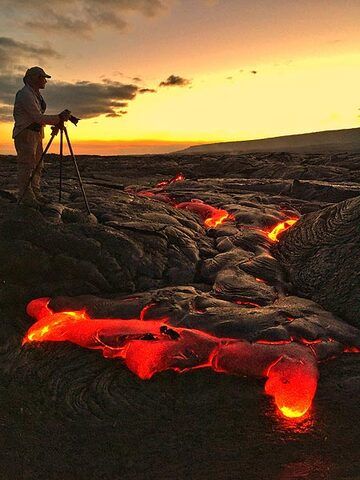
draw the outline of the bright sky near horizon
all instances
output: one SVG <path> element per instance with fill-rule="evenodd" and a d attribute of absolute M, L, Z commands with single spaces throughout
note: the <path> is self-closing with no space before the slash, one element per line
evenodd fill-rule
<path fill-rule="evenodd" d="M 43 93 L 48 105 L 47 113 L 56 113 L 67 107 L 82 119 L 78 127 L 68 126 L 77 153 L 111 154 L 163 152 L 179 149 L 191 144 L 243 140 L 314 131 L 355 127 L 360 126 L 359 94 L 360 76 L 360 0 L 148 0 L 54 0 L 46 4 L 41 0 L 0 0 L 0 153 L 14 153 L 11 140 L 13 99 L 17 90 L 22 87 L 22 78 L 27 66 L 39 65 L 52 75 Z"/>

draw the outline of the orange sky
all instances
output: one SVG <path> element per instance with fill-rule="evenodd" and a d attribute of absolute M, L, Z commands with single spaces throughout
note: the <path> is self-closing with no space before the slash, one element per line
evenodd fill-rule
<path fill-rule="evenodd" d="M 84 0 L 62 1 L 55 0 L 53 7 L 45 7 L 48 26 L 46 36 L 36 23 L 36 12 L 29 7 L 21 10 L 11 6 L 6 23 L 1 15 L 0 26 L 3 38 L 12 39 L 16 44 L 0 43 L 0 65 L 5 54 L 12 55 L 13 65 L 20 65 L 12 71 L 9 58 L 0 76 L 8 91 L 0 99 L 0 111 L 11 104 L 11 88 L 21 88 L 22 65 L 40 64 L 52 74 L 52 90 L 47 87 L 43 93 L 48 103 L 48 113 L 62 103 L 56 93 L 57 82 L 63 82 L 63 101 L 74 103 L 62 105 L 83 118 L 77 128 L 69 125 L 69 131 L 78 153 L 111 154 L 165 152 L 183 148 L 192 144 L 260 138 L 288 134 L 359 126 L 360 34 L 358 23 L 360 16 L 360 1 L 319 1 L 221 0 L 162 0 L 154 10 L 154 2 L 135 0 L 130 11 L 126 6 L 128 2 L 86 0 L 93 12 L 84 11 Z M 122 99 L 117 96 L 110 98 L 104 84 L 115 87 L 120 84 L 136 86 L 136 94 L 125 107 L 113 107 L 111 102 Z M 12 153 L 11 126 L 9 115 L 0 124 L 0 153 Z M 172 75 L 177 76 L 185 82 L 166 86 L 158 86 Z M 80 81 L 92 82 L 93 87 L 77 84 L 77 97 L 72 92 L 72 85 Z M 102 108 L 115 108 L 114 112 L 121 116 L 104 116 Z M 156 90 L 140 94 L 141 88 Z M 41 2 L 33 1 L 41 9 L 45 10 Z M 8 79 L 15 79 L 14 87 Z M 83 94 L 88 96 L 81 104 Z M 90 103 L 91 113 L 86 110 Z"/>

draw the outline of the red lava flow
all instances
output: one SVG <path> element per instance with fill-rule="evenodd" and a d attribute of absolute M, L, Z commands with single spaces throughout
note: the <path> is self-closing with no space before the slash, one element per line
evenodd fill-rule
<path fill-rule="evenodd" d="M 234 220 L 234 216 L 230 214 L 225 210 L 216 208 L 198 199 L 194 199 L 188 202 L 176 203 L 166 191 L 167 187 L 175 183 L 185 181 L 185 176 L 181 173 L 177 173 L 173 178 L 159 182 L 153 187 L 147 190 L 140 190 L 136 192 L 131 188 L 127 188 L 126 191 L 141 197 L 146 197 L 172 205 L 176 208 L 189 211 L 195 214 L 201 218 L 206 228 L 215 228 L 221 225 L 228 220 Z"/>
<path fill-rule="evenodd" d="M 136 192 L 131 188 L 127 188 L 126 191 L 141 197 L 146 197 L 172 205 L 176 208 L 186 210 L 195 214 L 201 218 L 206 228 L 216 228 L 222 225 L 226 222 L 235 220 L 234 216 L 225 210 L 216 208 L 206 203 L 199 199 L 193 199 L 189 201 L 178 203 L 175 202 L 166 191 L 167 187 L 175 183 L 184 181 L 186 178 L 184 174 L 179 173 L 169 180 L 164 180 L 159 182 L 153 187 L 147 190 L 140 190 Z M 300 218 L 291 218 L 279 223 L 269 231 L 265 232 L 270 240 L 274 242 L 278 241 L 278 236 L 297 222 Z"/>
<path fill-rule="evenodd" d="M 37 320 L 30 328 L 23 339 L 23 345 L 33 342 L 70 342 L 86 348 L 101 350 L 104 357 L 121 359 L 130 370 L 142 379 L 149 379 L 156 373 L 167 370 L 182 372 L 199 368 L 211 368 L 216 372 L 246 376 L 266 377 L 265 392 L 274 398 L 276 406 L 284 416 L 293 418 L 303 416 L 310 407 L 316 391 L 318 377 L 317 362 L 313 351 L 305 345 L 288 342 L 253 342 L 228 338 L 219 338 L 198 330 L 168 326 L 168 318 L 144 319 L 149 313 L 152 305 L 145 306 L 138 319 L 93 319 L 84 311 L 73 311 L 53 312 L 48 306 L 49 298 L 39 298 L 28 303 L 27 313 Z"/>
<path fill-rule="evenodd" d="M 277 407 L 284 416 L 290 418 L 302 417 L 309 409 L 317 389 L 318 373 L 315 351 L 306 341 L 298 343 L 287 341 L 272 342 L 260 340 L 253 343 L 243 340 L 216 337 L 199 330 L 168 326 L 169 318 L 146 319 L 153 304 L 146 306 L 141 312 L 138 319 L 93 319 L 84 311 L 73 311 L 53 312 L 48 306 L 50 298 L 39 298 L 28 303 L 27 313 L 37 320 L 30 328 L 23 339 L 23 345 L 32 342 L 60 342 L 67 341 L 86 348 L 101 350 L 104 357 L 121 359 L 131 371 L 143 379 L 149 379 L 156 373 L 166 370 L 182 372 L 197 368 L 211 368 L 216 372 L 240 375 L 250 375 L 266 378 L 265 393 L 272 396 Z M 152 190 L 128 191 L 137 195 L 171 204 L 176 208 L 189 211 L 200 217 L 206 228 L 215 228 L 235 218 L 225 210 L 216 208 L 197 199 L 176 204 L 165 191 L 169 185 L 185 180 L 185 176 L 181 172 L 170 180 L 159 182 Z M 278 235 L 296 223 L 299 218 L 292 218 L 280 223 L 265 234 L 274 242 L 278 241 Z M 256 303 L 237 301 L 236 303 L 258 308 Z M 260 283 L 264 280 L 257 278 Z"/>

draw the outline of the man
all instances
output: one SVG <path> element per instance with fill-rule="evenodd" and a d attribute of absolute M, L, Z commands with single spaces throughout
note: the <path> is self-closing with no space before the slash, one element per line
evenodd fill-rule
<path fill-rule="evenodd" d="M 62 121 L 67 121 L 71 113 L 67 110 L 57 115 L 44 115 L 46 108 L 46 104 L 40 93 L 40 89 L 44 89 L 47 82 L 47 78 L 52 78 L 41 68 L 36 66 L 28 69 L 23 79 L 25 86 L 17 92 L 15 99 L 13 115 L 15 120 L 13 132 L 13 137 L 17 153 L 18 169 L 18 198 L 23 203 L 32 207 L 36 207 L 46 200 L 41 193 L 40 188 L 41 174 L 43 166 L 43 162 L 39 163 L 43 151 L 42 140 L 44 136 L 44 124 L 55 125 Z"/>

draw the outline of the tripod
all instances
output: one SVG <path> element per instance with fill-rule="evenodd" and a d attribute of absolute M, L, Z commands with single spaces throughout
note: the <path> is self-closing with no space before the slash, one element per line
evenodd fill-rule
<path fill-rule="evenodd" d="M 64 121 L 62 121 L 56 125 L 51 127 L 52 132 L 51 137 L 45 149 L 42 154 L 40 159 L 36 165 L 32 173 L 23 195 L 19 198 L 18 203 L 22 203 L 21 202 L 35 175 L 51 145 L 54 139 L 60 131 L 60 164 L 59 187 L 59 202 L 61 202 L 62 191 L 63 169 L 63 137 L 65 133 L 65 135 L 70 153 L 76 172 L 78 180 L 82 193 L 86 208 L 89 215 L 91 214 L 90 208 L 88 202 L 80 173 L 74 153 L 71 144 L 67 130 L 66 126 L 64 125 Z"/>

